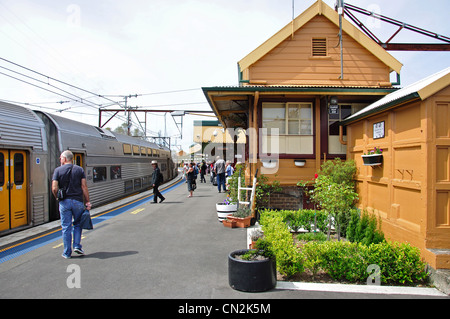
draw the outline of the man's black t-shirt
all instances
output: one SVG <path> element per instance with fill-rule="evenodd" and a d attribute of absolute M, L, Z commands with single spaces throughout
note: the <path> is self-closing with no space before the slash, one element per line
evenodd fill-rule
<path fill-rule="evenodd" d="M 80 166 L 70 164 L 66 164 L 56 168 L 53 174 L 52 180 L 57 180 L 60 188 L 66 187 L 69 182 L 68 188 L 66 190 L 66 198 L 74 199 L 83 202 L 83 195 L 81 187 L 81 180 L 86 177 L 83 168 L 79 167 Z M 70 184 L 69 181 L 69 172 L 72 167 L 72 170 L 70 176 Z"/>

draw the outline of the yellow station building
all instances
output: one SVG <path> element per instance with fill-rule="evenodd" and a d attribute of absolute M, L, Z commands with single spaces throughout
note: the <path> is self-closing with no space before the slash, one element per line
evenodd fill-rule
<path fill-rule="evenodd" d="M 302 180 L 311 180 L 325 159 L 354 158 L 358 166 L 358 191 L 361 199 L 359 207 L 370 209 L 381 216 L 383 230 L 389 239 L 409 242 L 420 248 L 427 262 L 435 268 L 449 268 L 450 230 L 450 150 L 448 74 L 434 77 L 432 83 L 422 82 L 411 91 L 400 91 L 397 87 L 402 64 L 379 45 L 343 17 L 342 22 L 342 44 L 338 35 L 340 31 L 339 14 L 322 1 L 318 0 L 286 26 L 238 62 L 239 85 L 234 87 L 222 86 L 202 88 L 206 98 L 224 128 L 243 128 L 247 130 L 247 140 L 245 154 L 248 178 L 258 169 L 272 180 L 279 180 L 284 190 L 272 203 L 275 208 L 298 209 L 306 206 L 296 182 Z M 384 162 L 377 169 L 362 165 L 361 154 L 373 147 L 382 147 Z M 384 127 L 384 137 L 373 140 L 373 126 L 376 122 L 377 133 Z M 400 96 L 407 92 L 408 100 Z"/>

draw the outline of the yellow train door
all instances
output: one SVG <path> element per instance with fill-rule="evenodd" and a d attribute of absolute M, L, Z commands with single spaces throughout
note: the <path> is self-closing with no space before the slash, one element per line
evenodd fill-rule
<path fill-rule="evenodd" d="M 83 154 L 79 153 L 74 153 L 73 164 L 78 165 L 78 166 L 83 167 Z"/>
<path fill-rule="evenodd" d="M 9 172 L 8 165 L 9 161 L 8 150 L 0 150 L 0 231 L 9 229 L 9 191 L 8 187 L 9 179 Z"/>
<path fill-rule="evenodd" d="M 11 150 L 10 153 L 10 164 L 11 162 L 10 171 L 10 178 L 11 182 L 10 193 L 10 208 L 11 228 L 15 228 L 27 224 L 28 217 L 27 212 L 27 163 L 26 152 Z"/>
<path fill-rule="evenodd" d="M 27 199 L 27 156 L 25 151 L 7 150 L 0 150 L 0 231 L 7 230 L 28 224 Z"/>

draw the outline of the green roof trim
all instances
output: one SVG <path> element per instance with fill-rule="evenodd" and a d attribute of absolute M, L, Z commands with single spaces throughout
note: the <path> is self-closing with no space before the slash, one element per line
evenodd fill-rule
<path fill-rule="evenodd" d="M 220 92 L 237 92 L 242 93 L 246 92 L 253 93 L 258 91 L 263 92 L 312 92 L 332 94 L 337 93 L 391 93 L 399 89 L 397 88 L 384 88 L 362 87 L 330 87 L 306 86 L 302 87 L 282 86 L 248 86 L 232 87 L 228 86 L 226 87 L 202 87 L 203 93 L 219 91 Z"/>
<path fill-rule="evenodd" d="M 378 107 L 368 111 L 360 114 L 361 115 L 353 116 L 352 118 L 340 122 L 340 126 L 345 126 L 352 123 L 371 116 L 382 112 L 402 104 L 418 100 L 420 100 L 420 95 L 416 92 L 410 94 L 398 99 L 382 105 Z"/>

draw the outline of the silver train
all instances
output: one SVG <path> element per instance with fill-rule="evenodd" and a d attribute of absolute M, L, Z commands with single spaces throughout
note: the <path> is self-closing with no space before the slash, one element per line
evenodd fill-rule
<path fill-rule="evenodd" d="M 74 162 L 85 170 L 91 201 L 93 207 L 151 188 L 152 160 L 157 160 L 165 181 L 171 180 L 176 175 L 176 166 L 172 159 L 170 150 L 144 140 L 111 132 L 100 128 L 39 111 L 35 111 L 16 105 L 0 102 L 0 236 L 19 230 L 59 219 L 58 205 L 51 192 L 51 180 L 54 169 L 60 165 L 59 158 L 62 151 L 71 150 L 74 154 Z"/>

